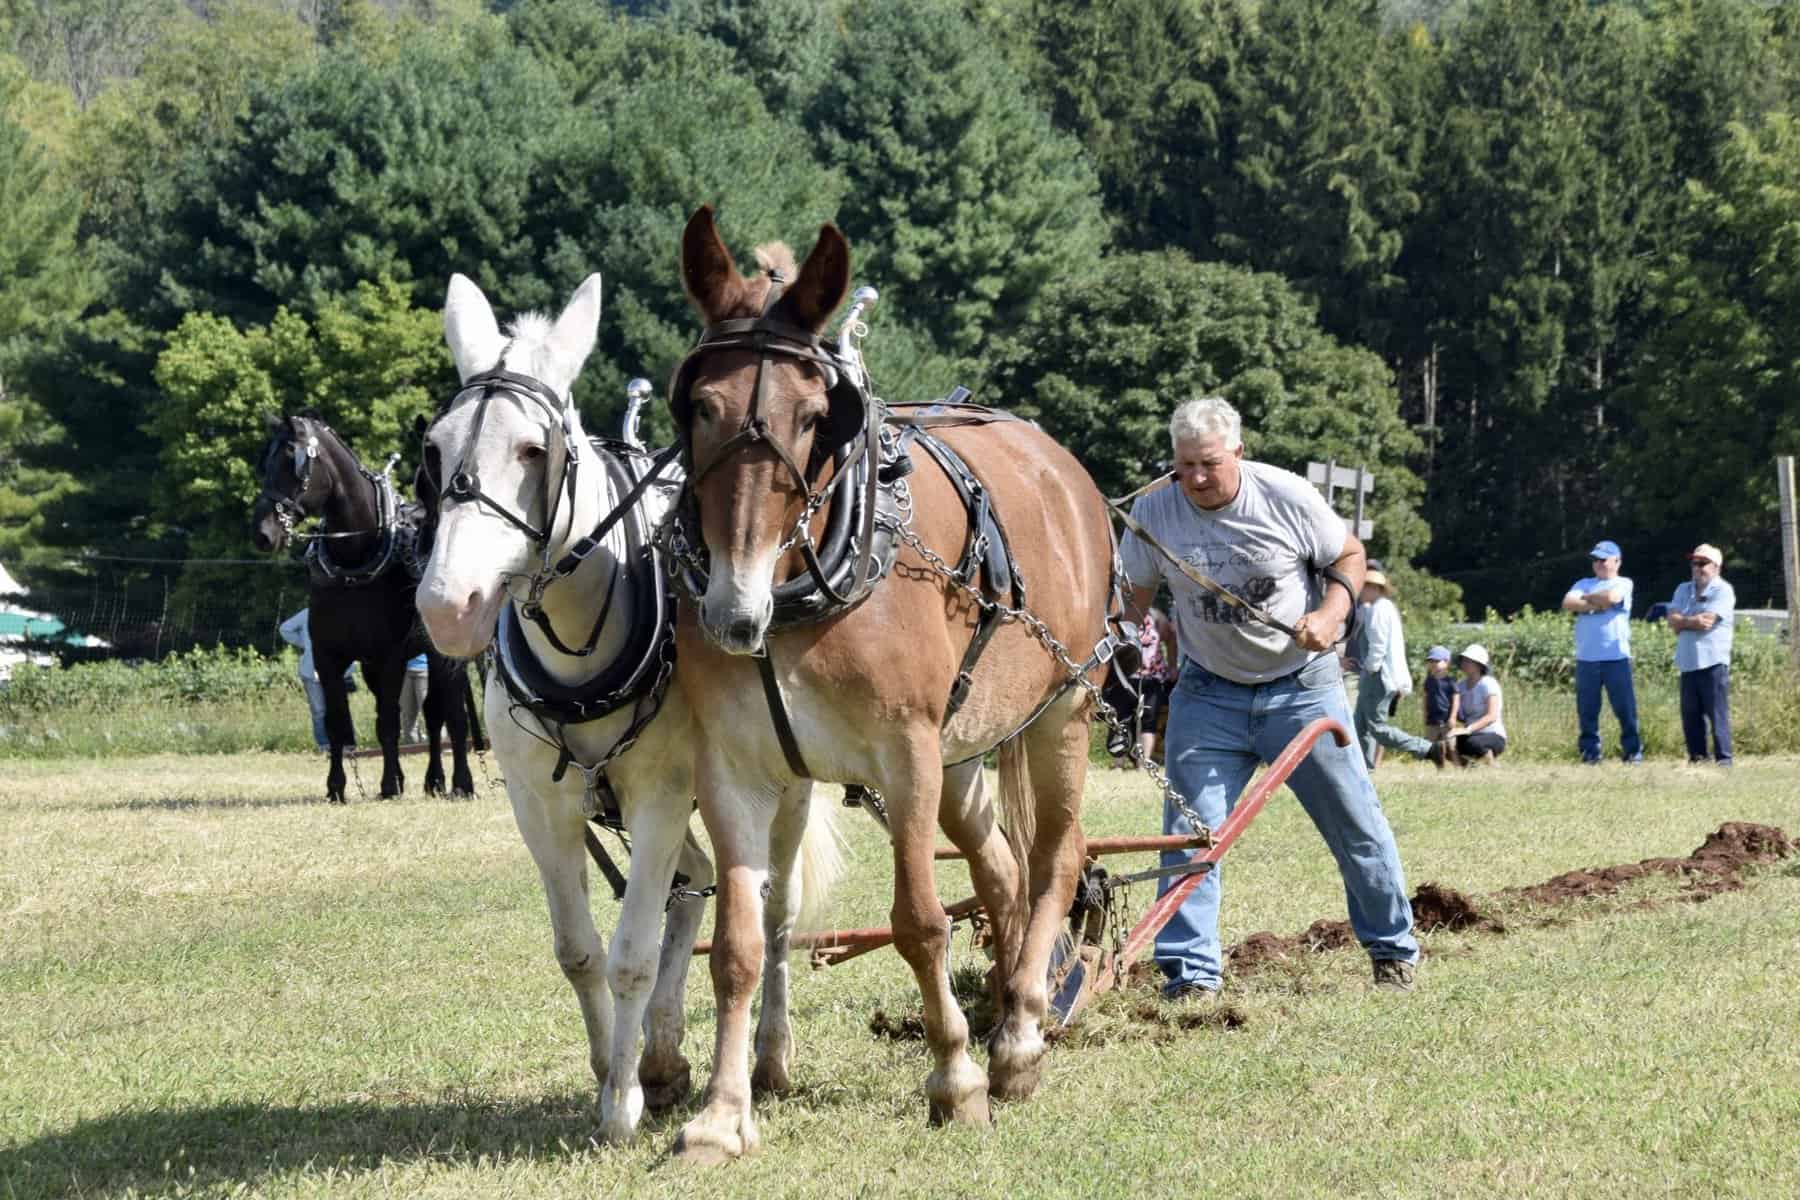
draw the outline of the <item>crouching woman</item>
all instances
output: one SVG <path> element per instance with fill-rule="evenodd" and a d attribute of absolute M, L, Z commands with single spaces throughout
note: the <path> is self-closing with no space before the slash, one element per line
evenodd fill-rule
<path fill-rule="evenodd" d="M 1503 718 L 1502 688 L 1492 674 L 1487 650 L 1481 644 L 1469 644 L 1456 659 L 1463 677 L 1457 684 L 1458 706 L 1460 723 L 1451 729 L 1451 740 L 1455 756 L 1463 764 L 1478 760 L 1491 763 L 1506 751 L 1507 738 Z"/>

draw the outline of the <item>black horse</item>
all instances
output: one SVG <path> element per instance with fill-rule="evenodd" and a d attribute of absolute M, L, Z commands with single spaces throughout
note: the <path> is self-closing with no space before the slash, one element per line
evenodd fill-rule
<path fill-rule="evenodd" d="M 260 552 L 280 551 L 304 516 L 322 516 L 323 527 L 308 544 L 310 631 L 315 669 L 324 693 L 331 758 L 327 781 L 327 799 L 336 804 L 346 800 L 342 752 L 355 738 L 343 675 L 357 662 L 377 704 L 377 733 L 384 759 L 380 795 L 386 799 L 403 793 L 405 781 L 399 760 L 399 699 L 408 660 L 425 652 L 430 678 L 423 711 L 430 737 L 426 793 L 442 794 L 446 788 L 439 739 L 448 723 L 453 753 L 452 788 L 457 796 L 473 796 L 474 788 L 468 762 L 469 715 L 465 705 L 466 675 L 463 665 L 435 653 L 419 620 L 414 599 L 419 570 L 429 547 L 429 531 L 421 532 L 422 508 L 400 504 L 386 476 L 369 472 L 324 421 L 305 415 L 271 421 L 271 435 L 261 463 L 262 490 L 253 507 L 252 540 Z"/>

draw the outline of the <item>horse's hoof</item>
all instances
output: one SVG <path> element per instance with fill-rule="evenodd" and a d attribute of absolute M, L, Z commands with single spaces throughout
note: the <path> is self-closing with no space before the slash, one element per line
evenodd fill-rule
<path fill-rule="evenodd" d="M 335 805 L 346 805 L 346 798 L 341 794 L 328 794 L 327 800 L 328 804 Z"/>
<path fill-rule="evenodd" d="M 791 1080 L 785 1063 L 774 1059 L 757 1061 L 751 1079 L 753 1097 L 783 1096 L 789 1093 L 792 1087 Z"/>
<path fill-rule="evenodd" d="M 662 1111 L 673 1107 L 681 1102 L 691 1091 L 691 1075 L 689 1065 L 683 1060 L 678 1070 L 661 1079 L 644 1075 L 640 1077 L 646 1108 L 651 1111 Z"/>
<path fill-rule="evenodd" d="M 929 1122 L 934 1127 L 955 1124 L 983 1128 L 991 1127 L 992 1121 L 986 1092 L 979 1092 L 954 1105 L 945 1104 L 935 1100 L 929 1101 Z"/>
<path fill-rule="evenodd" d="M 963 1054 L 946 1066 L 935 1071 L 926 1079 L 925 1090 L 929 1104 L 929 1116 L 931 1125 L 957 1124 L 985 1127 L 991 1124 L 988 1077 L 974 1061 Z"/>
<path fill-rule="evenodd" d="M 635 1139 L 644 1107 L 644 1099 L 640 1088 L 635 1098 L 627 1095 L 609 1105 L 603 1096 L 601 1119 L 598 1135 L 600 1142 L 611 1145 L 626 1145 Z"/>
<path fill-rule="evenodd" d="M 445 795 L 446 790 L 442 781 L 433 781 L 428 779 L 424 785 L 424 791 L 427 796 L 434 797 L 439 797 Z"/>
<path fill-rule="evenodd" d="M 1041 1082 L 1046 1045 L 1034 1029 L 1032 1038 L 1006 1039 L 1003 1025 L 989 1045 L 990 1059 L 988 1069 L 990 1095 L 996 1099 L 1009 1102 L 1027 1100 L 1036 1090 Z"/>
<path fill-rule="evenodd" d="M 704 1111 L 682 1128 L 671 1150 L 672 1156 L 679 1160 L 701 1166 L 718 1166 L 757 1151 L 759 1147 L 759 1139 L 749 1112 L 710 1116 Z"/>

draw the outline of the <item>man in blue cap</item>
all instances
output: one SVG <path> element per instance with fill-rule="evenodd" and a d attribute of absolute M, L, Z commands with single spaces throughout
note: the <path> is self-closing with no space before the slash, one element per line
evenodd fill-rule
<path fill-rule="evenodd" d="M 1613 540 L 1600 540 L 1590 551 L 1593 575 L 1576 582 L 1563 598 L 1561 608 L 1575 614 L 1576 693 L 1579 727 L 1578 747 L 1583 763 L 1598 764 L 1602 756 L 1598 724 L 1603 690 L 1619 723 L 1622 756 L 1626 763 L 1640 763 L 1643 757 L 1632 674 L 1629 625 L 1633 582 L 1620 574 L 1622 552 Z"/>

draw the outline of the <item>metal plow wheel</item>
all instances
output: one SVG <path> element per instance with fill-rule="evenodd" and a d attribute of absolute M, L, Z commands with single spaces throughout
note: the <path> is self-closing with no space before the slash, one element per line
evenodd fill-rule
<path fill-rule="evenodd" d="M 1350 745 L 1350 736 L 1341 723 L 1321 717 L 1298 734 L 1237 803 L 1223 825 L 1209 834 L 1103 838 L 1085 842 L 1086 868 L 1078 886 L 1067 933 L 1061 938 L 1050 968 L 1051 1007 L 1057 1027 L 1071 1026 L 1095 995 L 1120 985 L 1135 961 L 1203 879 L 1210 872 L 1322 736 L 1330 735 L 1339 747 Z M 836 965 L 892 943 L 892 929 L 875 927 L 795 934 L 793 947 L 810 949 L 814 968 Z M 1111 876 L 1099 863 L 1107 855 L 1192 850 L 1186 863 Z M 1123 891 L 1134 883 L 1175 880 L 1127 932 Z M 979 899 L 970 897 L 945 907 L 951 923 L 983 921 L 984 911 Z M 964 856 L 953 847 L 939 847 L 937 859 L 959 859 Z M 695 955 L 711 952 L 711 941 L 699 941 L 694 946 Z"/>

